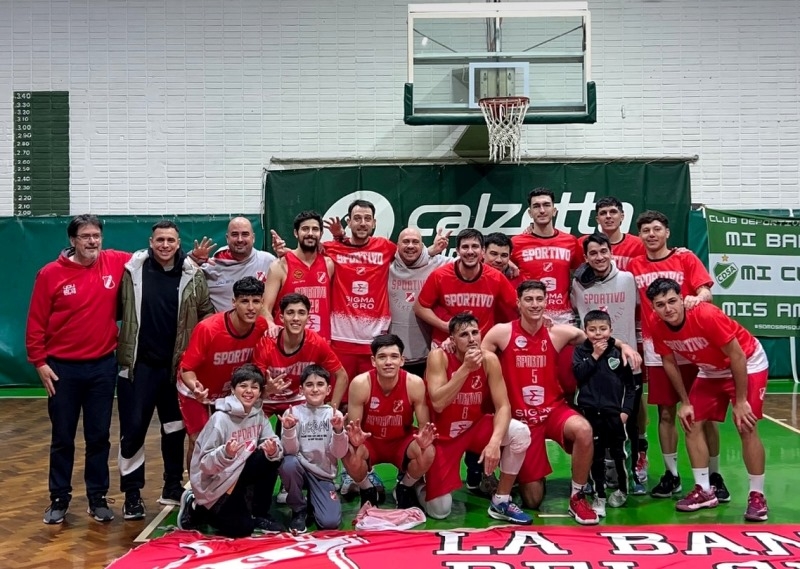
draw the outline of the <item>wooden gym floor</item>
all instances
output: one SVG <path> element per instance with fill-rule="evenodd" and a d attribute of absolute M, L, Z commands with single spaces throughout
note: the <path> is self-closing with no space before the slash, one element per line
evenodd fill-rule
<path fill-rule="evenodd" d="M 45 398 L 23 399 L 0 399 L 0 481 L 0 532 L 6 536 L 0 543 L 0 567 L 7 569 L 25 569 L 43 567 L 74 568 L 102 568 L 135 546 L 134 540 L 163 509 L 156 501 L 161 489 L 160 454 L 157 422 L 152 422 L 146 446 L 149 468 L 143 497 L 148 509 L 145 521 L 127 522 L 122 520 L 123 495 L 118 490 L 117 460 L 118 422 L 115 410 L 112 426 L 112 444 L 110 464 L 111 486 L 109 497 L 117 500 L 112 506 L 117 518 L 109 524 L 97 523 L 86 514 L 86 499 L 83 493 L 83 447 L 79 428 L 73 484 L 74 488 L 72 504 L 64 524 L 55 527 L 42 524 L 43 513 L 48 504 L 47 476 L 50 429 Z M 800 420 L 798 416 L 799 386 L 786 382 L 771 382 L 765 405 L 765 413 L 775 423 L 782 424 L 780 442 L 766 437 L 768 493 L 770 487 L 793 488 L 790 469 L 777 467 L 782 462 L 797 462 L 796 454 L 800 448 Z M 651 407 L 649 434 L 651 445 L 651 486 L 662 470 L 659 458 L 653 411 Z M 722 444 L 738 447 L 725 431 Z M 744 477 L 743 471 L 731 471 L 727 479 Z M 685 451 L 681 450 L 682 472 L 686 462 Z M 778 506 L 780 495 L 772 497 L 772 504 Z M 784 435 L 794 434 L 787 447 Z M 556 476 L 567 473 L 565 469 L 556 468 Z M 793 519 L 773 520 L 791 524 L 797 516 Z M 776 476 L 788 478 L 778 482 Z M 474 519 L 485 519 L 485 514 Z"/>

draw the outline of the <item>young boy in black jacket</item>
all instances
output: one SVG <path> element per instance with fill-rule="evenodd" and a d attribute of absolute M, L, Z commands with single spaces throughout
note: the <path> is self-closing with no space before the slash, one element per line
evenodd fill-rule
<path fill-rule="evenodd" d="M 634 407 L 635 386 L 631 367 L 623 364 L 621 352 L 614 344 L 610 318 L 607 312 L 593 309 L 585 315 L 584 324 L 587 340 L 575 349 L 573 359 L 573 369 L 578 385 L 576 405 L 592 426 L 594 437 L 594 455 L 591 471 L 595 486 L 595 498 L 591 506 L 599 516 L 605 516 L 606 498 L 604 485 L 605 467 L 605 450 L 608 449 L 618 472 L 619 487 L 608 499 L 608 506 L 617 507 L 623 506 L 627 498 L 628 472 L 626 468 L 625 442 L 626 438 L 625 424 Z"/>

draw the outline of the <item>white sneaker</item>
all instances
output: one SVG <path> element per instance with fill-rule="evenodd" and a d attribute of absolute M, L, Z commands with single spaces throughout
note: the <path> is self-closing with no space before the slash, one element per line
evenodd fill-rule
<path fill-rule="evenodd" d="M 591 504 L 592 510 L 596 513 L 598 517 L 606 517 L 606 499 L 604 498 L 595 497 Z"/>
<path fill-rule="evenodd" d="M 342 472 L 341 479 L 341 486 L 339 491 L 342 496 L 345 496 L 349 494 L 359 494 L 359 486 L 346 472 Z"/>
<path fill-rule="evenodd" d="M 628 495 L 619 490 L 615 490 L 608 498 L 608 506 L 615 508 L 622 507 L 626 502 Z"/>

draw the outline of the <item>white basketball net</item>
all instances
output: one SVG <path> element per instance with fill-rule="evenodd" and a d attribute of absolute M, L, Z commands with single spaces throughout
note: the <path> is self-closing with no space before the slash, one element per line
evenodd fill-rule
<path fill-rule="evenodd" d="M 520 152 L 521 128 L 530 100 L 526 97 L 495 97 L 481 99 L 479 103 L 488 127 L 489 143 L 489 157 L 492 162 L 499 162 L 508 159 L 515 162 L 520 162 Z"/>

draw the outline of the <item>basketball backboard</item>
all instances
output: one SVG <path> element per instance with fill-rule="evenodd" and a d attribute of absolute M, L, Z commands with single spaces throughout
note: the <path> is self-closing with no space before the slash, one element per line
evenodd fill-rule
<path fill-rule="evenodd" d="M 584 1 L 546 2 L 494 2 L 415 4 L 408 5 L 408 76 L 404 96 L 404 121 L 410 125 L 451 124 L 456 125 L 483 124 L 484 119 L 477 102 L 484 97 L 521 96 L 531 99 L 524 123 L 593 123 L 596 119 L 596 91 L 590 76 L 591 62 L 591 30 L 588 3 Z"/>

